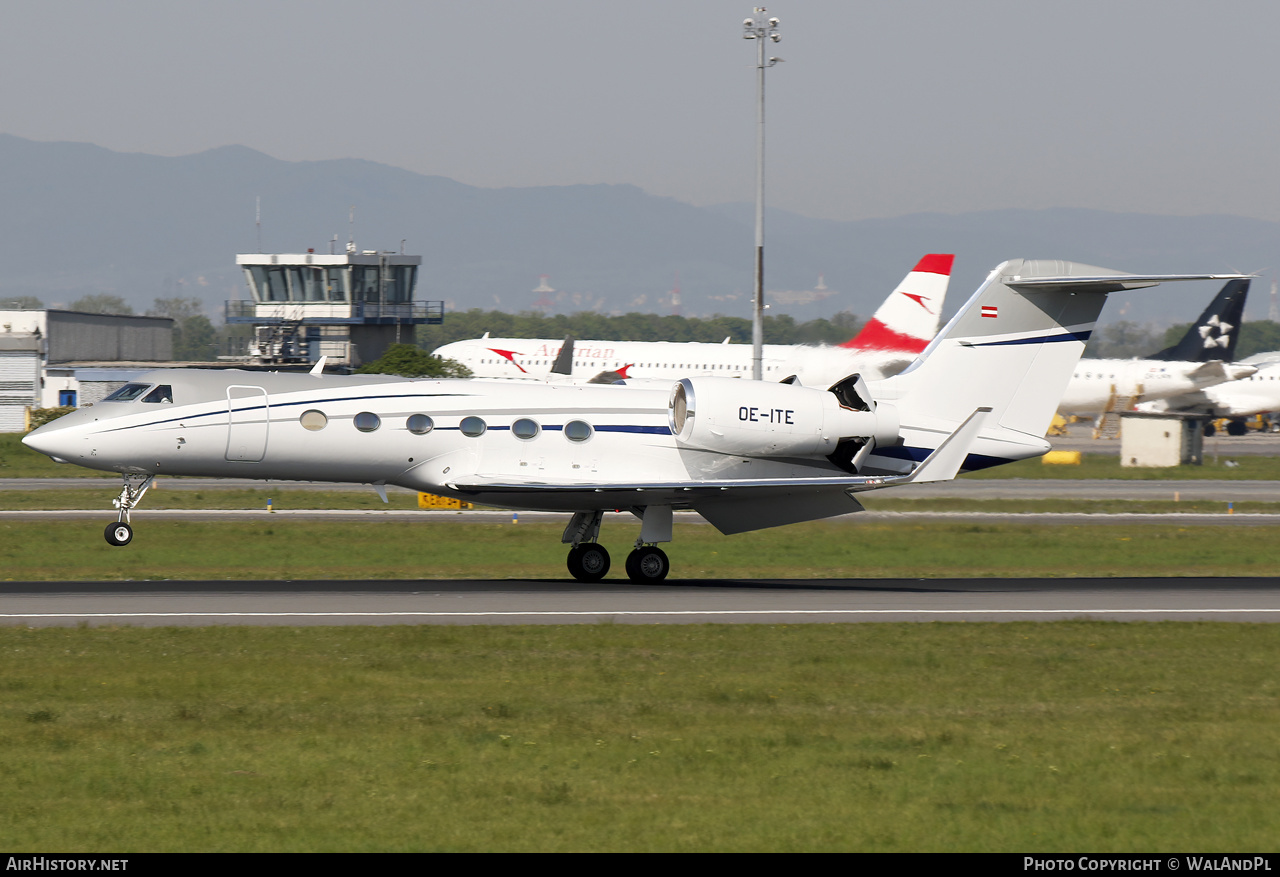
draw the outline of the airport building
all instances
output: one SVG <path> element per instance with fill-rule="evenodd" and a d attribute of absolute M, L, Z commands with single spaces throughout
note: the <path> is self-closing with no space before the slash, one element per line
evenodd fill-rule
<path fill-rule="evenodd" d="M 254 325 L 254 335 L 246 354 L 249 364 L 313 363 L 324 355 L 331 365 L 354 367 L 381 357 L 392 344 L 414 342 L 414 326 L 443 322 L 443 301 L 414 301 L 421 257 L 370 250 L 358 251 L 350 244 L 345 253 L 324 255 L 310 251 L 299 254 L 239 254 L 235 259 L 244 271 L 252 299 L 226 302 L 226 322 Z"/>
<path fill-rule="evenodd" d="M 89 313 L 50 309 L 0 310 L 0 432 L 24 431 L 28 408 L 84 405 L 99 400 L 140 372 L 158 367 L 172 359 L 174 322 L 171 318 Z"/>

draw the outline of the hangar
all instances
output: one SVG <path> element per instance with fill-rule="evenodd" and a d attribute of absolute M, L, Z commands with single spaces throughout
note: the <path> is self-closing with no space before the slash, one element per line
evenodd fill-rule
<path fill-rule="evenodd" d="M 164 317 L 104 314 L 52 309 L 0 310 L 0 432 L 24 431 L 28 409 L 82 405 L 102 398 L 140 371 L 151 369 L 172 359 L 174 320 Z"/>

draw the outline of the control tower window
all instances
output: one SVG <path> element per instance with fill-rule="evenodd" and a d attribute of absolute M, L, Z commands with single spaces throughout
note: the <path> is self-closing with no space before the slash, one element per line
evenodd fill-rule
<path fill-rule="evenodd" d="M 416 277 L 416 266 L 394 266 L 387 269 L 386 303 L 406 303 L 412 301 L 412 294 Z"/>
<path fill-rule="evenodd" d="M 346 270 L 342 268 L 329 267 L 326 271 L 326 299 L 331 302 L 344 302 L 348 300 Z"/>
<path fill-rule="evenodd" d="M 291 269 L 292 281 L 292 287 L 290 300 L 312 302 L 325 300 L 325 286 L 324 269 L 310 266 L 301 266 Z"/>
<path fill-rule="evenodd" d="M 268 266 L 251 266 L 249 270 L 253 280 L 254 291 L 257 300 L 263 302 L 289 301 L 288 283 L 285 268 Z"/>
<path fill-rule="evenodd" d="M 379 302 L 381 298 L 379 288 L 379 270 L 377 266 L 353 266 L 352 271 L 352 300 L 360 302 Z"/>

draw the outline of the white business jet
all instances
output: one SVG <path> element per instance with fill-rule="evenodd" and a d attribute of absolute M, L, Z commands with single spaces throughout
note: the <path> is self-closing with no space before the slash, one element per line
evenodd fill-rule
<path fill-rule="evenodd" d="M 186 369 L 152 371 L 95 406 L 73 412 L 26 435 L 23 443 L 58 460 L 124 475 L 117 522 L 106 527 L 106 541 L 118 546 L 131 542 L 130 514 L 157 474 L 370 483 L 384 495 L 387 483 L 503 507 L 571 512 L 562 540 L 571 545 L 568 568 L 579 581 L 599 581 L 610 569 L 609 553 L 597 542 L 605 510 L 631 510 L 643 524 L 625 568 L 633 582 L 656 582 L 666 577 L 670 563 L 658 544 L 671 541 L 673 509 L 694 509 L 723 533 L 731 534 L 860 511 L 856 493 L 904 484 L 950 480 L 959 472 L 1037 456 L 1050 449 L 1043 435 L 1109 292 L 1213 275 L 1132 275 L 1066 262 L 1017 260 L 1002 263 L 905 372 L 875 383 L 854 374 L 826 389 L 712 376 L 683 377 L 668 389 L 614 385 L 572 385 L 473 380 L 410 380 L 389 376 L 338 376 L 272 373 Z"/>
<path fill-rule="evenodd" d="M 867 380 L 884 378 L 903 370 L 937 334 L 954 259 L 952 254 L 928 254 L 915 265 L 855 337 L 837 346 L 799 345 L 763 345 L 763 378 L 776 381 L 794 374 L 804 386 L 826 386 L 856 371 Z M 611 383 L 618 380 L 672 380 L 701 374 L 748 378 L 752 372 L 752 345 L 730 343 L 727 339 L 722 343 L 577 340 L 569 364 L 572 369 L 561 374 L 598 383 Z M 562 349 L 562 341 L 547 339 L 492 338 L 487 334 L 481 338 L 453 342 L 437 348 L 432 355 L 463 363 L 475 377 L 530 380 L 547 378 Z"/>

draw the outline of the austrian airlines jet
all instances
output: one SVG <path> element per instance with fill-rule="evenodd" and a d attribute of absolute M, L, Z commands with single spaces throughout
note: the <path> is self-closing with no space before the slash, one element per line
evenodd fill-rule
<path fill-rule="evenodd" d="M 937 333 L 954 257 L 950 254 L 930 254 L 922 258 L 855 337 L 836 347 L 796 345 L 764 345 L 764 379 L 776 381 L 795 374 L 803 385 L 826 387 L 856 372 L 870 380 L 881 379 L 904 369 Z M 666 342 L 575 341 L 572 377 L 604 383 L 628 379 L 673 379 L 690 375 L 707 375 L 750 378 L 752 345 L 729 343 L 727 338 L 724 343 Z M 436 349 L 433 354 L 465 364 L 477 378 L 546 379 L 564 342 L 546 339 L 490 338 L 487 333 L 483 338 L 454 342 Z"/>

